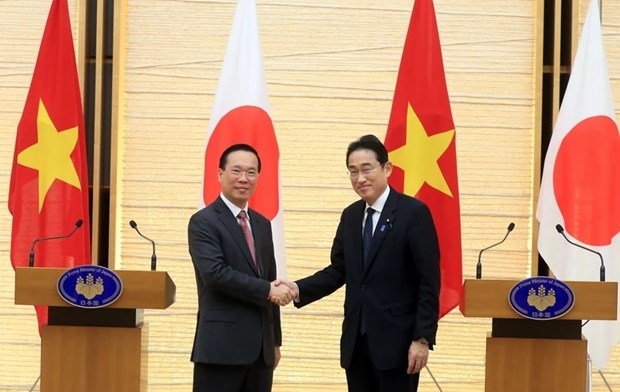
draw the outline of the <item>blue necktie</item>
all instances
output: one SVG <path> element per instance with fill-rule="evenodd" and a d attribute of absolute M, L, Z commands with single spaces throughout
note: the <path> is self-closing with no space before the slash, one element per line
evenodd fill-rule
<path fill-rule="evenodd" d="M 373 217 L 375 210 L 370 207 L 366 211 L 367 215 L 364 226 L 363 233 L 363 260 L 365 264 L 368 255 L 373 234 Z"/>

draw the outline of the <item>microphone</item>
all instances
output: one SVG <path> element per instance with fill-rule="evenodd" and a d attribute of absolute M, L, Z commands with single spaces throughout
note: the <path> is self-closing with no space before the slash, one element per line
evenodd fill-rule
<path fill-rule="evenodd" d="M 564 232 L 564 228 L 561 224 L 557 224 L 556 226 L 556 230 L 562 235 L 567 242 L 571 244 L 580 248 L 596 254 L 599 256 L 601 262 L 600 271 L 600 281 L 603 282 L 605 281 L 605 268 L 603 258 L 601 253 L 592 249 L 586 247 L 572 241 L 568 238 Z"/>
<path fill-rule="evenodd" d="M 29 268 L 34 266 L 35 256 L 34 249 L 35 251 L 35 246 L 38 242 L 42 241 L 51 240 L 62 239 L 70 237 L 83 225 L 83 219 L 78 219 L 75 224 L 71 232 L 65 235 L 57 236 L 43 237 L 35 239 L 32 244 L 29 254 L 29 259 L 28 264 Z"/>
<path fill-rule="evenodd" d="M 481 257 L 483 251 L 487 250 L 496 246 L 499 245 L 504 242 L 512 230 L 514 229 L 515 225 L 512 221 L 507 227 L 507 231 L 503 239 L 499 242 L 489 246 L 480 250 L 478 257 L 478 261 L 476 267 L 476 279 L 481 279 L 482 270 Z"/>
<path fill-rule="evenodd" d="M 149 238 L 145 236 L 139 231 L 137 227 L 137 223 L 133 220 L 130 220 L 129 223 L 131 227 L 132 228 L 143 238 L 151 242 L 152 243 L 153 253 L 151 257 L 151 271 L 155 271 L 156 269 L 156 259 L 157 261 L 155 250 L 155 242 Z"/>

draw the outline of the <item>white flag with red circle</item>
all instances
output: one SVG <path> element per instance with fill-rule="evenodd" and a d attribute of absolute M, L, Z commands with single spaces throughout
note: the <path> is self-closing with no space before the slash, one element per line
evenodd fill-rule
<path fill-rule="evenodd" d="M 595 254 L 568 243 L 557 230 L 556 226 L 561 225 L 570 240 L 600 253 L 604 261 L 607 281 L 618 281 L 620 277 L 620 202 L 620 137 L 616 123 L 611 90 L 603 46 L 598 0 L 592 0 L 587 15 L 570 78 L 556 122 L 545 160 L 536 216 L 540 223 L 538 250 L 556 277 L 568 281 L 599 281 L 601 259 Z M 583 333 L 588 340 L 588 350 L 595 366 L 601 370 L 606 364 L 612 348 L 620 335 L 620 323 L 616 321 L 592 321 L 584 326 Z"/>
<path fill-rule="evenodd" d="M 204 166 L 203 196 L 202 200 L 203 206 L 212 202 L 220 194 L 220 185 L 218 181 L 218 167 L 221 153 L 232 144 L 243 143 L 253 146 L 259 154 L 262 166 L 259 183 L 254 194 L 249 202 L 251 208 L 255 209 L 272 222 L 273 237 L 278 276 L 283 278 L 286 274 L 283 222 L 283 212 L 279 176 L 279 151 L 273 124 L 270 117 L 270 108 L 264 71 L 256 13 L 256 6 L 254 0 L 239 0 L 237 7 L 214 101 L 207 138 Z"/>

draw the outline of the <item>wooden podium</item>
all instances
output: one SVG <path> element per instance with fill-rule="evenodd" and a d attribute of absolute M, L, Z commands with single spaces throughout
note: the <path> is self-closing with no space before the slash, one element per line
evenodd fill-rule
<path fill-rule="evenodd" d="M 148 333 L 143 323 L 143 309 L 164 309 L 174 303 L 176 287 L 166 272 L 152 271 L 134 271 L 114 270 L 123 283 L 123 292 L 115 302 L 104 308 L 86 309 L 72 306 L 63 300 L 57 292 L 57 283 L 65 268 L 26 268 L 22 267 L 15 270 L 15 305 L 44 305 L 49 307 L 48 324 L 41 332 L 41 392 L 83 391 L 96 392 L 129 392 L 146 391 Z"/>
<path fill-rule="evenodd" d="M 615 320 L 617 316 L 617 282 L 564 282 L 573 292 L 575 300 L 573 308 L 561 318 L 550 320 L 531 320 L 521 316 L 511 308 L 508 297 L 511 289 L 519 281 L 513 280 L 479 280 L 469 279 L 464 282 L 463 300 L 461 307 L 462 314 L 467 317 L 492 317 L 492 331 L 486 342 L 485 392 L 559 391 L 568 392 L 585 392 L 587 383 L 587 342 L 581 335 L 582 320 Z"/>

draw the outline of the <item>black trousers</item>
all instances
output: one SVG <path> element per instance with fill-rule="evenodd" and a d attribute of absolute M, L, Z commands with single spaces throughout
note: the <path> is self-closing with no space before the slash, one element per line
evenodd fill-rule
<path fill-rule="evenodd" d="M 407 375 L 407 358 L 404 359 L 404 365 L 398 368 L 392 369 L 380 369 L 375 366 L 371 360 L 367 342 L 366 335 L 359 335 L 356 341 L 352 361 L 346 371 L 348 387 L 348 392 L 416 392 L 418 388 L 419 378 L 419 373 L 411 375 Z"/>
<path fill-rule="evenodd" d="M 193 392 L 271 392 L 273 377 L 273 367 L 268 367 L 265 363 L 261 354 L 257 361 L 250 365 L 226 365 L 194 363 L 193 388 Z"/>

